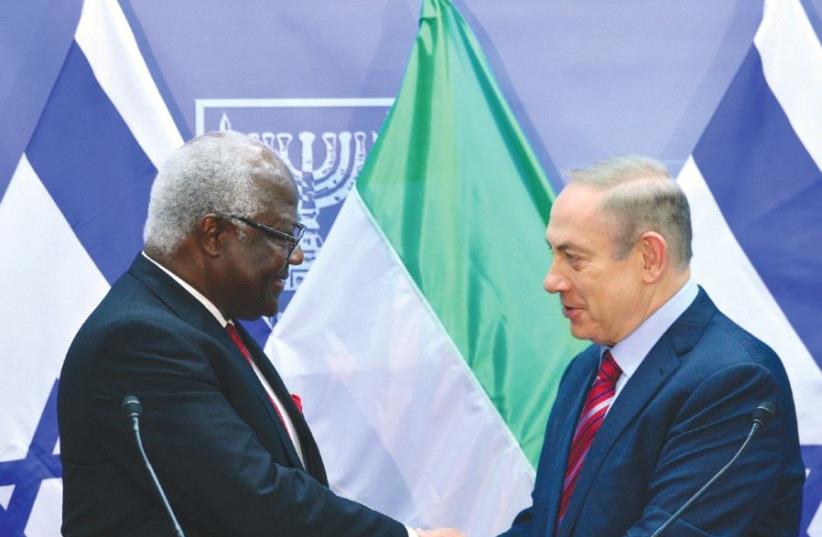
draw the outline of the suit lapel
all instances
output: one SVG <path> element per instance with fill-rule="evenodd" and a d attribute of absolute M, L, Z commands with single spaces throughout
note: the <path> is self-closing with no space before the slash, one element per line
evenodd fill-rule
<path fill-rule="evenodd" d="M 582 407 L 589 388 L 597 371 L 599 359 L 599 347 L 591 346 L 580 357 L 579 372 L 575 373 L 575 378 L 568 378 L 565 383 L 572 393 L 558 393 L 555 411 L 556 419 L 550 421 L 546 441 L 557 447 L 557 451 L 552 451 L 552 455 L 541 461 L 539 471 L 541 475 L 556 476 L 543 485 L 546 489 L 547 514 L 545 536 L 551 537 L 555 535 L 556 520 L 562 493 L 564 477 L 570 447 Z"/>
<path fill-rule="evenodd" d="M 569 535 L 606 456 L 620 435 L 631 423 L 633 419 L 652 398 L 665 381 L 679 367 L 679 360 L 666 337 L 663 337 L 654 347 L 630 379 L 609 411 L 602 426 L 596 435 L 589 451 L 585 458 L 573 495 L 561 527 L 559 537 L 565 537 Z"/>
<path fill-rule="evenodd" d="M 289 436 L 260 381 L 240 351 L 214 316 L 193 296 L 164 272 L 139 253 L 128 272 L 145 285 L 182 320 L 190 324 L 220 342 L 225 349 L 233 370 L 239 373 L 244 386 L 253 390 L 258 400 L 265 410 L 291 465 L 297 468 L 303 467 Z M 300 435 L 300 439 L 303 444 L 316 446 L 312 438 L 309 443 L 303 440 L 306 436 L 297 424 L 298 420 L 305 424 L 304 419 L 295 420 L 294 413 L 299 414 L 282 381 L 267 359 L 260 359 L 264 354 L 245 330 L 238 326 L 243 339 L 260 369 L 287 410 Z M 303 425 L 303 429 L 307 432 L 307 425 Z"/>
<path fill-rule="evenodd" d="M 327 484 L 327 477 L 316 442 L 301 411 L 297 407 L 282 379 L 267 356 L 243 327 L 238 324 L 238 329 L 251 354 L 257 366 L 282 404 L 295 428 L 299 438 L 307 471 L 320 482 Z M 297 467 L 302 467 L 293 444 L 279 418 L 271 408 L 273 416 L 277 423 L 278 429 L 282 434 L 282 438 L 287 441 L 288 453 L 295 458 Z M 263 388 L 268 406 L 272 406 Z"/>
<path fill-rule="evenodd" d="M 225 330 L 221 329 L 219 339 L 231 355 L 232 359 L 238 367 L 242 376 L 244 385 L 253 390 L 258 401 L 264 410 L 291 465 L 296 468 L 303 468 L 302 464 L 291 439 L 274 406 L 267 392 L 257 376 L 239 349 L 230 338 Z M 247 332 L 237 325 L 239 332 L 244 343 L 251 353 L 255 363 L 263 371 L 252 346 L 256 347 Z M 264 376 L 281 402 L 285 405 L 287 402 L 283 400 L 281 393 L 272 379 L 263 372 Z"/>
<path fill-rule="evenodd" d="M 701 288 L 696 299 L 665 333 L 650 351 L 613 404 L 586 457 L 573 495 L 558 537 L 569 536 L 601 467 L 611 448 L 625 429 L 630 426 L 634 419 L 681 364 L 680 355 L 691 349 L 697 342 L 707 322 L 716 310 L 713 304 Z"/>

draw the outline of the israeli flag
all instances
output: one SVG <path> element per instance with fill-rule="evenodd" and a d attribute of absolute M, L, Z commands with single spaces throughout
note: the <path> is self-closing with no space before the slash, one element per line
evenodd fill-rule
<path fill-rule="evenodd" d="M 1 537 L 51 537 L 60 534 L 62 487 L 56 412 L 57 378 L 66 350 L 77 329 L 139 250 L 150 185 L 160 163 L 183 141 L 150 75 L 118 3 L 107 0 L 86 0 L 73 44 L 37 127 L 0 202 L 0 229 L 5 230 L 3 247 L 11 259 L 0 264 L 0 360 L 0 532 Z M 726 313 L 774 348 L 785 363 L 796 398 L 804 460 L 808 469 L 801 535 L 822 536 L 822 297 L 822 48 L 798 0 L 769 0 L 755 42 L 679 178 L 691 201 L 694 216 L 696 277 Z"/>
<path fill-rule="evenodd" d="M 4 230 L 3 247 L 11 259 L 0 264 L 0 359 L 4 360 L 0 380 L 0 508 L 0 537 L 53 537 L 60 534 L 62 493 L 56 409 L 57 378 L 68 346 L 83 321 L 139 251 L 150 186 L 159 164 L 183 141 L 149 73 L 130 28 L 117 2 L 102 0 L 86 0 L 73 42 L 31 139 L 0 202 L 0 228 Z"/>
<path fill-rule="evenodd" d="M 785 363 L 796 401 L 803 458 L 808 472 L 800 535 L 822 536 L 822 285 L 822 54 L 822 47 L 799 0 L 767 0 L 763 19 L 751 48 L 678 179 L 687 194 L 692 207 L 694 230 L 694 275 L 726 314 L 772 347 Z"/>

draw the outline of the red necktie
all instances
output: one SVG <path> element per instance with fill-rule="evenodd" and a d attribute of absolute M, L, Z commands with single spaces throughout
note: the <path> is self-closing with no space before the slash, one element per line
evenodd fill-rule
<path fill-rule="evenodd" d="M 235 325 L 229 322 L 226 326 L 226 331 L 233 342 L 240 351 L 252 368 L 252 371 L 254 369 L 253 360 L 250 352 L 243 342 L 239 332 Z M 271 402 L 277 415 L 284 427 L 288 430 L 279 409 L 272 398 Z"/>
<path fill-rule="evenodd" d="M 562 495 L 557 521 L 557 533 L 564 516 L 577 482 L 585 458 L 592 444 L 594 438 L 604 421 L 605 415 L 615 396 L 615 387 L 621 371 L 610 351 L 606 350 L 602 357 L 601 363 L 596 377 L 586 397 L 575 432 L 568 458 L 563 486 Z"/>

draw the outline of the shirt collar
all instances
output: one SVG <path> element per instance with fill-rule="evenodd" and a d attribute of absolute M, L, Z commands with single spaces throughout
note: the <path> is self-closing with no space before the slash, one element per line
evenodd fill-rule
<path fill-rule="evenodd" d="M 698 287 L 692 276 L 664 305 L 646 319 L 629 335 L 610 349 L 626 380 L 634 373 L 651 349 L 674 322 L 683 314 L 696 298 L 698 293 Z M 601 353 L 609 348 L 602 346 Z"/>
<path fill-rule="evenodd" d="M 177 275 L 149 256 L 144 251 L 141 252 L 144 257 L 158 267 L 168 275 L 195 298 L 213 315 L 224 329 L 228 323 L 228 322 L 214 304 L 208 299 L 193 287 Z"/>

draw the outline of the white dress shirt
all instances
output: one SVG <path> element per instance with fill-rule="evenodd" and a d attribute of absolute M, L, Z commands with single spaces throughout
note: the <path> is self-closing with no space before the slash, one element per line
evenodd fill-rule
<path fill-rule="evenodd" d="M 691 277 L 665 304 L 645 320 L 630 334 L 624 339 L 612 347 L 602 346 L 601 354 L 609 349 L 622 372 L 616 384 L 614 402 L 645 357 L 668 329 L 687 309 L 694 301 L 698 293 L 698 286 Z"/>

